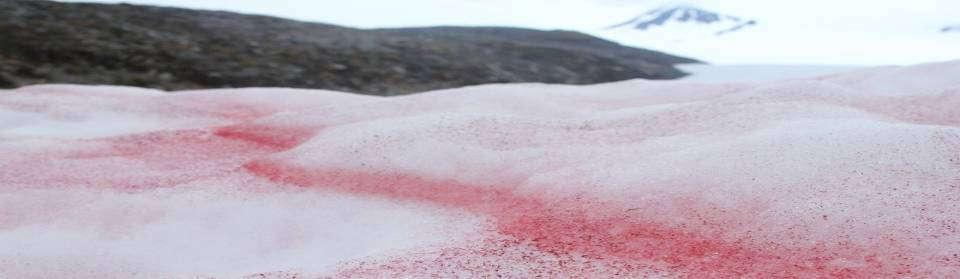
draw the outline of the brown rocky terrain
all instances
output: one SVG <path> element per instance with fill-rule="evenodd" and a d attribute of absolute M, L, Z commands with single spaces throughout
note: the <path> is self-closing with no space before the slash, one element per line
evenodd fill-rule
<path fill-rule="evenodd" d="M 175 90 L 181 89 L 243 87 L 287 87 L 328 89 L 378 95 L 392 95 L 486 83 L 533 82 L 587 84 L 638 78 L 669 79 L 684 76 L 672 65 L 697 61 L 653 51 L 627 47 L 577 32 L 484 27 L 446 27 L 391 29 L 360 29 L 256 15 L 122 4 L 116 5 L 23 0 L 2 0 L 0 4 L 0 80 L 0 87 L 8 88 L 41 83 L 115 84 Z"/>

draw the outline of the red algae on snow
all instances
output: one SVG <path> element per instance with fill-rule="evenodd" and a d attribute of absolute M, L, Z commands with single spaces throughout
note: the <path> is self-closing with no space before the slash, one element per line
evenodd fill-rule
<path fill-rule="evenodd" d="M 227 139 L 250 142 L 259 146 L 281 151 L 293 148 L 313 135 L 317 129 L 313 128 L 295 127 L 282 127 L 274 125 L 252 124 L 244 124 L 221 127 L 214 130 L 214 135 Z"/>
<path fill-rule="evenodd" d="M 312 134 L 315 130 L 293 127 L 277 127 L 258 125 L 233 125 L 206 130 L 176 130 L 151 132 L 96 139 L 73 141 L 59 140 L 65 145 L 75 145 L 81 148 L 60 152 L 38 152 L 20 155 L 24 158 L 6 167 L 8 173 L 17 175 L 6 179 L 7 186 L 18 184 L 29 187 L 40 186 L 34 184 L 99 187 L 134 190 L 147 188 L 168 187 L 200 179 L 224 175 L 238 168 L 247 161 L 275 152 L 289 149 Z"/>
<path fill-rule="evenodd" d="M 762 83 L 715 84 L 634 81 L 592 86 L 490 85 L 390 98 L 351 95 L 325 91 L 258 89 L 203 91 L 170 94 L 130 88 L 67 86 L 39 86 L 2 92 L 0 102 L 0 248 L 0 277 L 27 278 L 79 277 L 416 278 L 495 277 L 520 278 L 948 278 L 960 276 L 960 115 L 953 104 L 960 102 L 960 61 L 898 68 L 882 68 L 813 79 Z"/>
<path fill-rule="evenodd" d="M 917 260 L 904 256 L 907 252 L 893 240 L 884 247 L 861 247 L 852 244 L 832 245 L 817 243 L 809 247 L 795 248 L 750 244 L 745 240 L 731 241 L 710 237 L 711 233 L 667 225 L 645 219 L 658 219 L 629 209 L 612 206 L 599 201 L 579 198 L 554 200 L 548 195 L 517 194 L 509 186 L 495 185 L 474 186 L 451 181 L 434 180 L 407 174 L 367 173 L 345 170 L 307 169 L 267 161 L 255 161 L 244 166 L 247 170 L 276 182 L 363 195 L 373 195 L 395 200 L 426 202 L 480 213 L 491 218 L 497 234 L 507 237 L 509 241 L 493 236 L 481 246 L 470 244 L 463 248 L 443 250 L 437 253 L 400 259 L 385 263 L 369 263 L 375 269 L 359 266 L 341 275 L 348 277 L 357 273 L 402 275 L 407 272 L 420 276 L 469 268 L 481 270 L 467 270 L 476 274 L 510 274 L 510 270 L 482 270 L 489 263 L 479 264 L 489 254 L 504 253 L 527 246 L 564 261 L 573 261 L 577 258 L 607 262 L 603 272 L 593 269 L 564 268 L 560 263 L 549 265 L 538 258 L 526 258 L 512 265 L 524 266 L 533 274 L 565 274 L 572 277 L 587 275 L 608 276 L 646 270 L 652 274 L 658 266 L 691 278 L 722 278 L 737 277 L 770 278 L 797 277 L 866 278 L 916 276 L 925 277 L 931 274 L 913 270 Z M 741 222 L 750 222 L 751 216 L 736 216 Z"/>

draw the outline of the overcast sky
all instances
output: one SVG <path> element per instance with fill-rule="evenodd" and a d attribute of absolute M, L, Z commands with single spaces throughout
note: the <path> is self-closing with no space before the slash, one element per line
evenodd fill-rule
<path fill-rule="evenodd" d="M 102 2 L 117 3 L 121 2 L 235 11 L 278 16 L 303 20 L 330 23 L 358 27 L 386 27 L 448 25 L 503 25 L 551 29 L 555 28 L 580 29 L 598 28 L 637 14 L 637 11 L 622 8 L 630 5 L 618 0 L 131 0 L 123 1 L 101 0 L 67 0 L 66 2 Z"/>
<path fill-rule="evenodd" d="M 639 14 L 652 7 L 669 3 L 689 3 L 731 14 L 747 17 L 776 20 L 798 24 L 804 22 L 816 25 L 827 23 L 850 25 L 853 18 L 865 23 L 907 18 L 915 24 L 926 24 L 932 26 L 941 26 L 953 22 L 960 23 L 960 0 L 814 0 L 792 1 L 752 0 L 673 1 L 649 0 L 128 0 L 124 1 L 102 0 L 67 0 L 71 2 L 121 2 L 225 10 L 271 15 L 359 27 L 385 27 L 439 25 L 510 25 L 546 29 L 561 28 L 581 30 L 598 29 Z"/>
<path fill-rule="evenodd" d="M 605 27 L 622 22 L 658 6 L 682 3 L 696 5 L 713 11 L 746 18 L 756 19 L 771 30 L 808 35 L 829 32 L 834 34 L 823 38 L 843 38 L 845 34 L 877 34 L 890 37 L 902 42 L 911 40 L 911 36 L 919 36 L 928 41 L 930 34 L 949 24 L 960 24 L 960 0 L 807 0 L 799 1 L 777 0 L 692 0 L 680 2 L 671 0 L 127 0 L 123 1 L 105 0 L 64 0 L 68 2 L 119 2 L 233 11 L 277 16 L 302 20 L 365 28 L 443 25 L 479 25 L 512 26 L 545 29 L 569 29 L 596 34 Z M 898 61 L 912 61 L 909 57 Z"/>

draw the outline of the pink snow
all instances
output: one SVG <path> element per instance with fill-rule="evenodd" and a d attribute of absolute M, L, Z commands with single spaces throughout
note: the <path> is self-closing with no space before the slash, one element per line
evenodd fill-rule
<path fill-rule="evenodd" d="M 758 82 L 633 81 L 587 86 L 528 84 L 475 86 L 400 97 L 374 97 L 319 90 L 247 89 L 165 92 L 127 87 L 47 85 L 0 91 L 0 278 L 188 277 L 315 278 L 533 277 L 600 278 L 674 277 L 685 278 L 945 278 L 960 275 L 960 61 L 904 67 L 882 67 L 811 78 Z"/>

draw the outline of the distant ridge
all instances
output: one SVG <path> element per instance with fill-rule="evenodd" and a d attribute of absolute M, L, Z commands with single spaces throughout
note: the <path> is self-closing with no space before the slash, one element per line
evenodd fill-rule
<path fill-rule="evenodd" d="M 611 28 L 598 28 L 594 34 L 626 45 L 674 53 L 720 64 L 781 64 L 880 65 L 895 64 L 900 65 L 957 59 L 960 47 L 960 21 L 940 21 L 931 26 L 916 13 L 930 13 L 931 20 L 942 17 L 949 19 L 950 9 L 934 11 L 904 11 L 902 16 L 877 14 L 883 21 L 864 22 L 862 18 L 851 14 L 871 14 L 883 9 L 885 4 L 865 5 L 812 6 L 802 11 L 784 7 L 776 8 L 782 3 L 769 1 L 748 6 L 725 4 L 720 1 L 698 1 L 702 5 L 657 6 L 657 1 L 640 1 L 634 11 L 638 16 L 612 20 L 608 17 L 596 23 Z"/>
<path fill-rule="evenodd" d="M 757 20 L 745 19 L 739 17 L 721 14 L 692 6 L 684 5 L 662 7 L 651 10 L 639 16 L 625 22 L 611 26 L 607 29 L 628 28 L 644 31 L 649 29 L 661 27 L 668 28 L 672 25 L 683 24 L 696 24 L 715 29 L 713 34 L 720 35 L 738 31 L 747 27 L 757 25 Z"/>
<path fill-rule="evenodd" d="M 13 87 L 41 83 L 62 83 L 126 85 L 174 90 L 181 89 L 240 87 L 289 87 L 327 89 L 377 95 L 393 95 L 487 83 L 533 82 L 576 84 L 589 84 L 638 78 L 671 79 L 686 75 L 672 65 L 699 61 L 654 51 L 627 47 L 578 32 L 484 27 L 453 27 L 394 29 L 357 29 L 325 24 L 302 22 L 271 17 L 222 12 L 121 4 L 116 5 L 24 0 L 1 0 L 0 8 L 0 87 Z"/>

